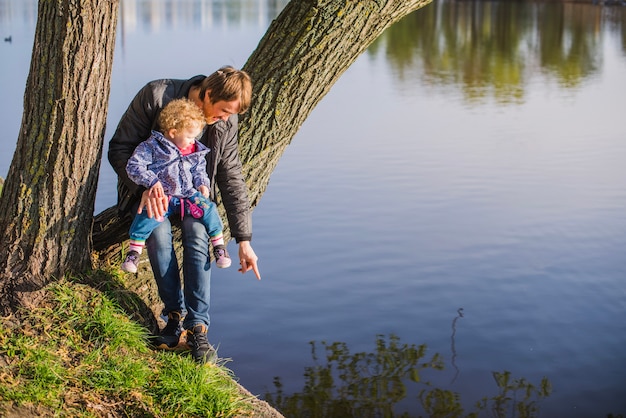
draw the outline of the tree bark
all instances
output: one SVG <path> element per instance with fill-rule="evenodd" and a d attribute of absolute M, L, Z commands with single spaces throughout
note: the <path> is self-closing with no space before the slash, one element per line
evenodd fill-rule
<path fill-rule="evenodd" d="M 89 269 L 91 261 L 91 228 L 108 104 L 117 19 L 118 0 L 57 0 L 39 2 L 38 17 L 30 69 L 25 93 L 23 118 L 16 149 L 0 199 L 0 311 L 6 313 L 18 307 L 36 304 L 38 290 L 53 279 L 69 272 L 79 273 Z"/>

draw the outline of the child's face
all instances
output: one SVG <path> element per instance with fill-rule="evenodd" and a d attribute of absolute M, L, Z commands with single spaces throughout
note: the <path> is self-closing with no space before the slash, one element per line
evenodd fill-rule
<path fill-rule="evenodd" d="M 194 143 L 195 139 L 199 136 L 202 130 L 202 126 L 199 124 L 194 125 L 194 126 L 181 129 L 172 129 L 168 131 L 167 136 L 169 140 L 175 144 L 178 148 L 182 149 L 187 147 Z"/>

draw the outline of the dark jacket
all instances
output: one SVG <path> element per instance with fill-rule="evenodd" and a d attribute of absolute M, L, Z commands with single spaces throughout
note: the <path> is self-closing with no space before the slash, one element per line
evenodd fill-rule
<path fill-rule="evenodd" d="M 108 159 L 118 176 L 118 207 L 121 212 L 127 212 L 140 198 L 145 188 L 136 184 L 130 180 L 126 172 L 126 165 L 134 150 L 139 144 L 149 138 L 152 130 L 159 130 L 158 119 L 161 110 L 166 104 L 175 99 L 187 97 L 192 86 L 206 77 L 200 75 L 187 80 L 179 80 L 163 79 L 150 82 L 139 91 L 121 118 L 117 128 L 109 143 Z M 232 115 L 228 121 L 220 121 L 208 126 L 199 141 L 212 150 L 207 157 L 207 172 L 211 180 L 211 199 L 215 201 L 217 186 L 226 211 L 231 234 L 237 242 L 251 239 L 252 231 L 249 200 L 238 149 L 238 115 Z"/>

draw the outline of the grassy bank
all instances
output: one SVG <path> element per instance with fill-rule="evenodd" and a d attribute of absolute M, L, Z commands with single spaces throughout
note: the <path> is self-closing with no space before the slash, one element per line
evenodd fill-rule
<path fill-rule="evenodd" d="M 256 398 L 242 390 L 227 367 L 224 359 L 200 367 L 185 353 L 159 352 L 149 349 L 147 331 L 121 308 L 119 295 L 98 289 L 84 280 L 63 280 L 49 286 L 46 290 L 45 303 L 35 310 L 20 313 L 19 317 L 1 318 L 0 326 L 0 416 L 145 417 L 198 417 L 270 416 L 255 412 Z M 115 275 L 107 275 L 112 281 Z"/>

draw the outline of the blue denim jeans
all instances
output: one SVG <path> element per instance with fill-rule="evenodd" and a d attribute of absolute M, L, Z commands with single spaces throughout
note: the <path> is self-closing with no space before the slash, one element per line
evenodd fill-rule
<path fill-rule="evenodd" d="M 206 228 L 210 236 L 213 237 L 223 232 L 223 225 L 216 206 L 211 200 L 206 198 L 201 193 L 197 193 L 188 199 L 181 200 L 180 198 L 174 197 L 170 198 L 167 210 L 163 217 L 167 218 L 181 214 L 181 207 L 184 206 L 184 217 L 193 216 L 189 209 L 190 203 L 195 205 L 202 210 L 202 216 L 199 218 Z M 135 215 L 130 228 L 129 235 L 131 240 L 140 241 L 145 241 L 156 227 L 162 222 L 153 218 L 149 218 L 147 214 L 147 210 L 144 208 L 141 214 Z"/>
<path fill-rule="evenodd" d="M 170 220 L 167 218 L 156 227 L 146 242 L 147 251 L 157 285 L 160 297 L 164 304 L 163 315 L 172 311 L 178 311 L 186 315 L 182 327 L 189 329 L 198 324 L 204 324 L 208 327 L 210 323 L 209 311 L 210 303 L 210 277 L 211 279 L 209 248 L 209 239 L 207 231 L 201 220 L 186 215 L 181 222 L 183 251 L 183 283 L 182 288 L 178 262 L 173 246 Z"/>

